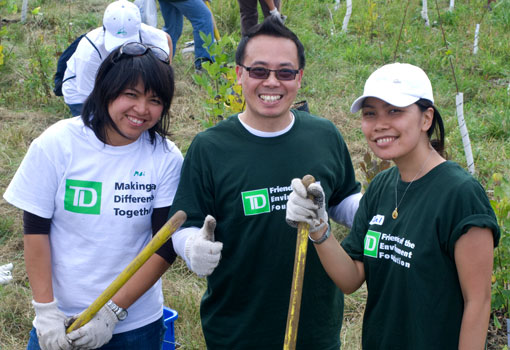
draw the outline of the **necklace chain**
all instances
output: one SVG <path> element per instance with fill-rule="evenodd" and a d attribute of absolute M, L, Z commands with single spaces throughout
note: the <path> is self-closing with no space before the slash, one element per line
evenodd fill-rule
<path fill-rule="evenodd" d="M 398 174 L 396 178 L 395 193 L 395 208 L 393 212 L 392 213 L 392 217 L 395 221 L 398 217 L 398 208 L 402 202 L 408 190 L 412 184 L 418 176 L 422 171 L 433 153 L 433 149 L 429 154 L 419 170 L 408 185 L 407 186 L 399 202 L 398 199 L 398 182 L 399 178 Z"/>

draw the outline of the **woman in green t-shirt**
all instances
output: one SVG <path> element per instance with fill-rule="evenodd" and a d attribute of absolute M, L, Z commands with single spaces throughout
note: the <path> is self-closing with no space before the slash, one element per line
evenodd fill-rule
<path fill-rule="evenodd" d="M 363 325 L 363 349 L 483 349 L 489 323 L 493 250 L 499 239 L 499 229 L 496 218 L 483 188 L 474 178 L 454 162 L 447 161 L 444 156 L 444 131 L 443 122 L 434 102 L 431 84 L 424 70 L 409 64 L 392 63 L 384 66 L 373 72 L 366 82 L 363 95 L 354 102 L 351 108 L 352 113 L 362 110 L 361 127 L 370 148 L 381 159 L 393 161 L 396 166 L 380 173 L 374 178 L 362 199 L 350 233 L 341 244 L 330 234 L 323 202 L 324 195 L 320 184 L 311 184 L 307 190 L 297 178 L 292 181 L 293 189 L 287 207 L 287 219 L 290 223 L 305 222 L 311 224 L 310 237 L 329 276 L 344 293 L 353 293 L 366 281 L 368 293 Z M 311 194 L 316 200 L 306 199 Z"/>

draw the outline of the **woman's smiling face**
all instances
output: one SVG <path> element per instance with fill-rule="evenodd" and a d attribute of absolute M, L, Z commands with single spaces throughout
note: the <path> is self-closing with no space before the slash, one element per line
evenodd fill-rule
<path fill-rule="evenodd" d="M 370 147 L 377 157 L 387 160 L 394 160 L 397 164 L 400 159 L 404 159 L 414 154 L 420 144 L 428 144 L 427 131 L 430 127 L 433 116 L 433 111 L 431 108 L 423 113 L 415 103 L 405 107 L 397 107 L 389 104 L 379 98 L 368 97 L 363 101 L 361 127 L 363 132 Z M 421 142 L 424 137 L 425 143 Z"/>
<path fill-rule="evenodd" d="M 151 91 L 145 92 L 145 88 L 143 83 L 140 79 L 136 86 L 130 88 L 126 88 L 118 97 L 109 104 L 108 109 L 109 114 L 114 124 L 116 125 L 120 132 L 111 127 L 106 129 L 107 143 L 114 146 L 120 146 L 129 144 L 137 140 L 143 132 L 148 130 L 158 123 L 161 117 L 163 106 L 161 99 Z"/>

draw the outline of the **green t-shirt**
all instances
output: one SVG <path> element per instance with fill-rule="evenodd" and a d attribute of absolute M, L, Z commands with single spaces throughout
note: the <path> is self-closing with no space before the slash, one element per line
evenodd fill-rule
<path fill-rule="evenodd" d="M 457 349 L 463 310 L 463 298 L 454 259 L 455 242 L 472 227 L 487 227 L 493 231 L 495 246 L 499 240 L 499 229 L 495 215 L 483 188 L 474 178 L 455 163 L 448 161 L 437 166 L 424 176 L 411 184 L 398 208 L 398 217 L 395 221 L 391 216 L 395 206 L 395 186 L 397 185 L 399 202 L 409 183 L 401 182 L 396 166 L 376 176 L 362 199 L 350 234 L 341 244 L 351 257 L 364 263 L 368 295 L 363 325 L 363 349 L 420 350 Z"/>
<path fill-rule="evenodd" d="M 223 243 L 222 257 L 218 266 L 208 280 L 208 287 L 203 297 L 201 308 L 202 326 L 208 349 L 279 349 L 283 347 L 291 287 L 297 231 L 285 222 L 286 203 L 291 190 L 290 183 L 293 178 L 301 178 L 307 174 L 312 174 L 325 190 L 326 202 L 329 206 L 336 205 L 349 195 L 360 192 L 348 150 L 339 132 L 330 121 L 294 109 L 295 125 L 283 135 L 268 138 L 258 137 L 248 132 L 234 115 L 198 135 L 193 141 L 186 155 L 181 175 L 181 180 L 172 208 L 173 212 L 180 209 L 187 213 L 188 219 L 184 226 L 201 227 L 206 214 L 212 214 L 217 220 L 215 239 Z M 314 248 L 308 247 L 298 334 L 298 349 L 338 349 L 340 345 L 339 335 L 343 316 L 343 295 L 328 277 L 321 265 Z"/>

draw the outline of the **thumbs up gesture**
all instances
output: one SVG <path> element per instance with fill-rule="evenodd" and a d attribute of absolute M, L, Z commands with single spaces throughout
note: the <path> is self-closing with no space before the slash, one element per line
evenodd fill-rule
<path fill-rule="evenodd" d="M 216 220 L 210 214 L 205 219 L 202 228 L 197 233 L 190 236 L 185 243 L 185 254 L 189 261 L 191 270 L 201 277 L 209 276 L 214 270 L 219 263 L 221 256 L 221 251 L 223 247 L 223 243 L 214 241 L 214 232 L 216 225 Z"/>

